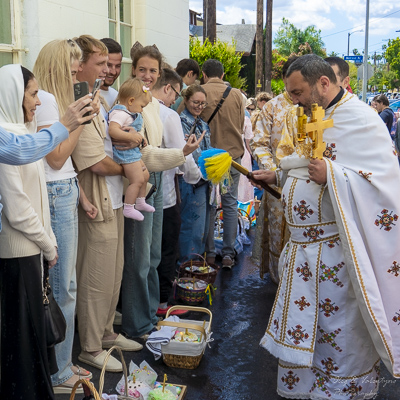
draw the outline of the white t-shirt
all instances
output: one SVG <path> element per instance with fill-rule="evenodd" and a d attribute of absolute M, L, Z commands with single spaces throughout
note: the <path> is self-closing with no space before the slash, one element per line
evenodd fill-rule
<path fill-rule="evenodd" d="M 123 206 L 122 195 L 123 197 L 123 178 L 119 174 L 114 176 L 106 176 L 106 182 L 109 193 L 111 198 L 111 202 L 114 209 L 118 209 Z M 104 143 L 104 147 L 106 155 L 113 159 L 113 154 L 111 138 L 110 138 L 108 130 L 108 122 L 105 123 L 106 133 L 106 137 Z M 105 120 L 107 121 L 107 112 L 101 104 L 101 112 Z M 101 95 L 105 91 L 101 90 Z M 107 103 L 109 104 L 107 100 L 106 98 Z M 109 90 L 113 88 L 109 88 Z"/>
<path fill-rule="evenodd" d="M 54 95 L 43 90 L 39 90 L 38 95 L 41 105 L 36 110 L 37 126 L 42 126 L 51 125 L 60 120 L 59 109 Z M 45 158 L 43 158 L 44 166 L 45 170 L 46 182 L 56 181 L 73 178 L 77 175 L 74 169 L 71 158 L 69 156 L 62 168 L 59 170 L 52 169 Z"/>
<path fill-rule="evenodd" d="M 191 154 L 186 157 L 186 162 L 180 166 L 169 170 L 163 171 L 163 209 L 173 207 L 176 203 L 175 183 L 174 178 L 176 173 L 183 172 L 183 179 L 189 184 L 196 184 L 201 179 L 202 175 Z M 166 148 L 177 148 L 182 149 L 185 145 L 184 134 L 182 129 L 181 120 L 178 114 L 173 110 L 160 103 L 160 118 L 163 124 L 163 138 L 161 147 Z"/>
<path fill-rule="evenodd" d="M 118 91 L 111 87 L 107 90 L 108 91 L 100 89 L 100 94 L 106 101 L 110 108 L 111 109 L 118 95 Z"/>

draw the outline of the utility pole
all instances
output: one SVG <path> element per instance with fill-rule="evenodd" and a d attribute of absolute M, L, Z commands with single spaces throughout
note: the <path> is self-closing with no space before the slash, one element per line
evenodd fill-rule
<path fill-rule="evenodd" d="M 369 0 L 366 0 L 366 13 L 365 34 L 365 41 L 364 54 L 363 75 L 363 82 L 362 101 L 365 102 L 366 100 L 366 96 L 368 84 L 368 46 L 369 24 Z"/>
<path fill-rule="evenodd" d="M 265 91 L 271 92 L 272 68 L 272 16 L 273 0 L 266 0 L 266 30 L 265 53 Z"/>
<path fill-rule="evenodd" d="M 257 0 L 257 14 L 256 37 L 256 60 L 255 83 L 255 93 L 259 92 L 262 88 L 263 78 L 263 23 L 263 4 L 264 0 Z M 262 84 L 260 89 L 259 84 Z"/>
<path fill-rule="evenodd" d="M 216 40 L 216 0 L 203 0 L 203 40 L 207 39 L 213 44 Z"/>

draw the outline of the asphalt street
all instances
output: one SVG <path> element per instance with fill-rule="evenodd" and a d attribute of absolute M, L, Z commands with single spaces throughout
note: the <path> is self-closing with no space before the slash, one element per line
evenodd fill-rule
<path fill-rule="evenodd" d="M 277 288 L 267 275 L 261 280 L 259 276 L 259 271 L 250 259 L 252 245 L 244 247 L 244 252 L 239 255 L 237 264 L 230 270 L 220 270 L 215 285 L 217 289 L 211 306 L 205 301 L 203 305 L 209 308 L 213 314 L 212 331 L 214 340 L 211 344 L 211 348 L 207 348 L 198 368 L 193 370 L 173 368 L 166 366 L 162 360 L 155 361 L 151 352 L 146 348 L 138 352 L 125 352 L 124 355 L 127 366 L 132 359 L 138 366 L 145 359 L 160 376 L 167 374 L 169 382 L 187 386 L 186 400 L 273 400 L 282 399 L 276 392 L 277 370 L 277 360 L 265 350 L 259 346 L 259 342 L 264 333 Z M 382 372 L 379 395 L 375 399 L 384 400 L 400 400 L 400 383 L 390 376 L 382 364 Z M 77 333 L 73 351 L 73 361 L 93 371 L 92 381 L 98 390 L 100 371 L 89 367 L 77 360 L 80 349 Z M 115 388 L 122 375 L 121 373 L 106 373 L 104 393 L 115 393 Z M 192 312 L 185 318 L 192 319 L 204 319 L 204 314 Z M 56 400 L 68 400 L 70 395 L 57 395 Z M 74 397 L 78 400 L 83 398 L 82 394 Z M 250 236 L 255 235 L 252 229 Z M 117 333 L 120 327 L 115 326 Z"/>

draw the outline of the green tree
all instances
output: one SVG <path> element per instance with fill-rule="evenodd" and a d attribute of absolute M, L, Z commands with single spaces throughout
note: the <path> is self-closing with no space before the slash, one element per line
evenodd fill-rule
<path fill-rule="evenodd" d="M 297 53 L 301 45 L 309 45 L 313 53 L 326 58 L 326 51 L 324 48 L 324 43 L 321 38 L 321 30 L 317 30 L 315 26 L 311 25 L 305 28 L 304 31 L 296 27 L 285 18 L 283 18 L 282 23 L 275 36 L 274 41 L 273 41 L 279 53 L 285 56 L 288 56 L 293 53 Z"/>
<path fill-rule="evenodd" d="M 378 67 L 373 75 L 368 82 L 369 85 L 377 87 L 378 90 L 382 91 L 384 86 L 389 89 L 400 88 L 400 82 L 396 73 L 394 70 L 388 70 L 386 65 L 381 65 L 383 66 Z"/>
<path fill-rule="evenodd" d="M 354 56 L 355 55 L 356 56 L 357 55 L 361 55 L 358 50 L 358 48 L 357 50 L 356 48 L 352 50 Z"/>
<path fill-rule="evenodd" d="M 327 57 L 335 57 L 339 56 L 339 53 L 337 53 L 334 51 L 333 51 L 327 55 L 329 56 Z"/>
<path fill-rule="evenodd" d="M 390 66 L 390 69 L 396 73 L 397 77 L 400 77 L 400 38 L 395 38 L 397 39 L 390 39 L 388 42 L 387 46 L 382 46 L 385 50 L 384 57 Z"/>
<path fill-rule="evenodd" d="M 239 77 L 239 73 L 242 68 L 241 60 L 243 53 L 236 52 L 236 44 L 232 39 L 232 44 L 220 41 L 219 39 L 213 44 L 206 39 L 203 44 L 198 38 L 191 37 L 189 44 L 189 53 L 191 58 L 197 61 L 201 68 L 206 60 L 211 59 L 219 60 L 223 64 L 225 73 L 224 79 L 230 83 L 232 87 L 240 89 L 246 90 L 246 78 Z"/>
<path fill-rule="evenodd" d="M 358 93 L 358 88 L 357 84 L 358 84 L 357 74 L 358 70 L 356 65 L 355 64 L 351 62 L 347 62 L 349 66 L 350 86 L 351 87 L 353 92 L 356 93 Z"/>

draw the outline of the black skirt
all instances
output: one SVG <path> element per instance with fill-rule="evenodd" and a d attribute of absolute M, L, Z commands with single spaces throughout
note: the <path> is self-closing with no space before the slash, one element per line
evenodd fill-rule
<path fill-rule="evenodd" d="M 54 400 L 54 396 L 50 377 L 49 356 L 46 344 L 43 313 L 42 286 L 42 275 L 39 254 L 34 256 L 8 259 L 0 259 L 1 324 L 1 370 L 0 399 L 43 400 Z"/>

